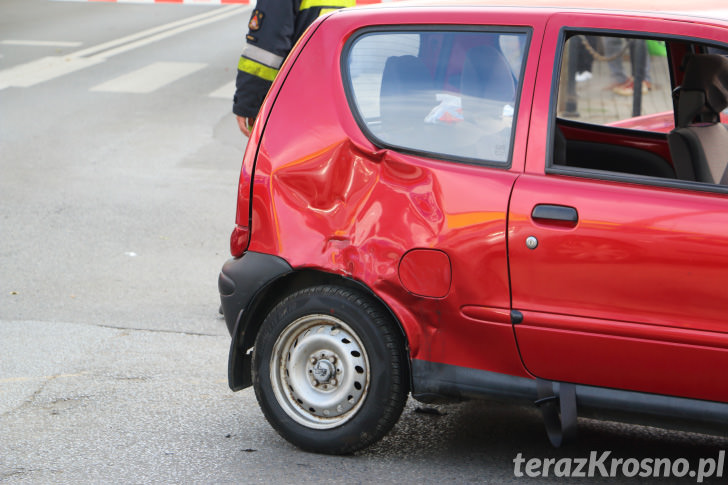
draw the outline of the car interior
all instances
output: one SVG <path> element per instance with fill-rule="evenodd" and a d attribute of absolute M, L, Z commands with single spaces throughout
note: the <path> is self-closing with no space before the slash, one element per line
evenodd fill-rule
<path fill-rule="evenodd" d="M 680 179 L 724 185 L 728 184 L 728 156 L 728 132 L 720 121 L 720 113 L 728 107 L 728 58 L 715 54 L 694 54 L 687 58 L 683 81 L 677 93 L 676 116 L 676 128 L 669 133 L 668 137 L 673 163 Z"/>
<path fill-rule="evenodd" d="M 605 44 L 606 37 L 592 39 L 592 70 L 596 73 L 580 86 L 577 62 L 569 62 L 569 56 L 579 55 L 576 46 L 586 45 L 583 35 L 571 35 L 566 42 L 559 83 L 558 103 L 553 131 L 552 170 L 563 172 L 587 170 L 726 185 L 728 181 L 727 165 L 728 131 L 723 112 L 728 106 L 728 59 L 725 51 L 694 43 L 654 39 L 619 39 L 626 47 L 611 58 L 600 54 L 597 47 Z M 608 85 L 609 73 L 604 64 L 616 61 L 635 72 L 633 44 L 658 41 L 664 48 L 657 55 L 649 54 L 648 68 L 641 91 L 632 87 L 621 91 Z M 620 103 L 634 110 L 607 113 L 611 107 Z M 601 112 L 589 111 L 594 99 L 602 99 Z M 598 72 L 602 74 L 603 80 L 594 79 Z M 660 64 L 665 66 L 660 77 Z"/>
<path fill-rule="evenodd" d="M 410 53 L 388 56 L 384 65 L 379 88 L 378 111 L 379 116 L 366 120 L 367 128 L 378 138 L 387 144 L 439 156 L 456 157 L 502 163 L 508 161 L 510 155 L 511 129 L 517 97 L 521 57 L 526 38 L 524 33 L 507 34 L 510 41 L 516 40 L 519 51 L 509 58 L 502 51 L 502 34 L 489 32 L 420 32 L 418 47 Z"/>
<path fill-rule="evenodd" d="M 598 178 L 636 176 L 643 183 L 661 183 L 666 180 L 703 183 L 712 185 L 728 185 L 728 160 L 723 155 L 728 149 L 728 48 L 697 43 L 689 39 L 630 37 L 608 32 L 602 34 L 573 32 L 565 37 L 551 125 L 551 156 L 546 171 Z M 511 154 L 511 133 L 518 102 L 519 81 L 529 37 L 527 31 L 482 31 L 374 32 L 363 36 L 353 45 L 351 57 L 359 64 L 350 66 L 354 94 L 366 128 L 385 145 L 442 158 L 457 158 L 484 163 L 508 164 Z"/>

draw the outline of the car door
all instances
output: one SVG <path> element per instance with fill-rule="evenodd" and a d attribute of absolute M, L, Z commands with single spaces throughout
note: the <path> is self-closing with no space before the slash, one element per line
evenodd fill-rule
<path fill-rule="evenodd" d="M 552 113 L 547 117 L 533 118 L 526 172 L 515 184 L 509 211 L 508 237 L 513 309 L 523 317 L 513 326 L 523 361 L 530 372 L 543 379 L 720 401 L 728 401 L 728 387 L 722 375 L 728 363 L 728 229 L 728 192 L 725 187 L 628 173 L 555 164 L 549 148 L 556 146 L 556 103 L 549 94 L 557 83 L 542 63 L 536 93 L 534 112 Z M 567 36 L 563 26 L 593 33 L 593 29 L 608 30 L 609 22 L 625 31 L 663 32 L 665 36 L 702 34 L 712 42 L 722 37 L 718 30 L 673 22 L 565 14 L 555 16 L 548 27 L 543 49 L 554 48 L 556 63 L 561 62 L 560 51 Z"/>

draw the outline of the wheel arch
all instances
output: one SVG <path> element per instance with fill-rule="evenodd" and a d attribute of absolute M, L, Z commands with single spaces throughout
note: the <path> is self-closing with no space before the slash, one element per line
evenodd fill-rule
<path fill-rule="evenodd" d="M 390 307 L 367 286 L 360 282 L 343 276 L 312 269 L 293 270 L 270 281 L 258 291 L 251 299 L 245 311 L 241 313 L 233 331 L 228 366 L 228 379 L 230 388 L 234 391 L 242 390 L 252 385 L 251 363 L 252 357 L 251 352 L 260 328 L 266 316 L 276 304 L 287 296 L 307 287 L 323 285 L 335 285 L 359 291 L 373 299 L 391 318 L 400 332 L 404 344 L 407 357 L 407 382 L 412 390 L 412 365 L 408 337 L 400 321 Z"/>

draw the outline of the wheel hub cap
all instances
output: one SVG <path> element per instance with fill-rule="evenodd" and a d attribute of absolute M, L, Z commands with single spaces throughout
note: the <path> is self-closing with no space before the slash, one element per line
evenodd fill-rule
<path fill-rule="evenodd" d="M 329 382 L 336 371 L 335 367 L 328 359 L 317 360 L 311 371 L 311 375 L 312 374 L 316 382 L 320 384 L 324 384 Z"/>
<path fill-rule="evenodd" d="M 368 357 L 356 333 L 342 321 L 329 315 L 308 315 L 293 322 L 283 331 L 276 341 L 271 358 L 271 380 L 277 400 L 286 413 L 299 423 L 311 428 L 324 429 L 340 426 L 354 416 L 364 401 L 369 388 L 370 375 Z"/>

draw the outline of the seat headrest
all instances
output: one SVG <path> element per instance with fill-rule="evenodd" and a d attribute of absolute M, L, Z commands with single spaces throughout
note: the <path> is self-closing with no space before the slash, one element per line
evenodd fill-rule
<path fill-rule="evenodd" d="M 685 75 L 681 87 L 681 91 L 701 91 L 705 96 L 704 105 L 714 113 L 719 113 L 728 107 L 728 59 L 720 55 L 710 54 L 696 54 L 689 57 L 685 68 Z"/>
<path fill-rule="evenodd" d="M 483 45 L 469 49 L 466 54 L 461 83 L 461 92 L 465 95 L 489 99 L 504 102 L 512 102 L 515 97 L 515 82 L 507 61 L 501 52 L 491 46 Z"/>
<path fill-rule="evenodd" d="M 501 120 L 505 104 L 514 103 L 516 92 L 516 84 L 507 61 L 500 51 L 491 46 L 483 45 L 468 50 L 464 61 L 461 79 L 462 109 L 465 117 L 471 121 L 480 120 Z"/>

